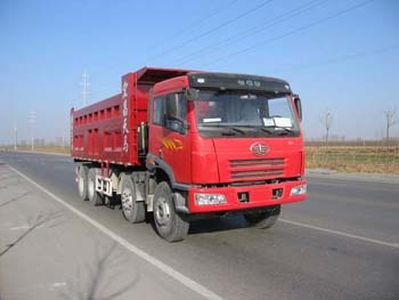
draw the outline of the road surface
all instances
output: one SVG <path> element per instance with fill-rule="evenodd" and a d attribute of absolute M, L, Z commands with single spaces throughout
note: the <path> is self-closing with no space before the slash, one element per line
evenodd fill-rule
<path fill-rule="evenodd" d="M 399 299 L 399 184 L 356 180 L 356 178 L 343 180 L 335 177 L 309 177 L 309 197 L 306 202 L 286 205 L 280 221 L 271 229 L 263 231 L 248 227 L 241 216 L 231 216 L 220 220 L 200 221 L 193 224 L 187 239 L 183 242 L 171 244 L 160 239 L 149 224 L 132 225 L 123 220 L 119 207 L 93 207 L 78 199 L 74 178 L 74 165 L 68 157 L 39 154 L 15 153 L 0 153 L 0 236 L 0 252 L 9 247 L 8 251 L 0 257 L 0 299 L 31 299 L 36 296 L 65 299 L 65 294 L 73 299 L 77 293 L 89 294 L 93 283 L 92 275 L 103 272 L 94 292 L 103 296 L 117 293 L 116 299 L 126 299 L 133 295 L 150 299 L 199 299 L 203 298 L 254 299 Z M 19 243 L 10 248 L 9 241 L 41 221 L 47 226 L 41 224 Z"/>

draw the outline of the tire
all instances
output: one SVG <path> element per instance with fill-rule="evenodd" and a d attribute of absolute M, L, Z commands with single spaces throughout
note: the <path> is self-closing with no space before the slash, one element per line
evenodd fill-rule
<path fill-rule="evenodd" d="M 83 165 L 80 165 L 78 168 L 78 174 L 77 178 L 78 182 L 78 193 L 80 198 L 85 201 L 88 200 L 88 193 L 87 189 L 88 185 L 88 170 L 87 166 Z"/>
<path fill-rule="evenodd" d="M 162 182 L 157 185 L 155 191 L 153 203 L 153 209 L 154 223 L 157 231 L 160 236 L 166 240 L 170 242 L 175 242 L 180 241 L 186 238 L 190 226 L 189 222 L 185 220 L 177 213 L 176 213 L 173 199 L 171 190 L 167 182 Z"/>
<path fill-rule="evenodd" d="M 281 210 L 280 205 L 279 205 L 272 207 L 265 211 L 258 213 L 244 213 L 244 216 L 247 222 L 252 226 L 254 226 L 260 229 L 266 229 L 271 227 L 275 224 L 278 219 Z"/>
<path fill-rule="evenodd" d="M 96 176 L 98 173 L 98 169 L 94 168 L 90 168 L 88 174 L 88 178 L 87 191 L 89 203 L 93 206 L 96 206 L 103 205 L 103 200 L 102 195 L 95 190 Z"/>
<path fill-rule="evenodd" d="M 133 223 L 140 223 L 145 221 L 145 206 L 143 201 L 137 202 L 136 197 L 135 185 L 133 181 L 131 176 L 124 176 L 122 180 L 121 198 L 121 202 L 122 212 L 124 217 L 128 222 Z"/>

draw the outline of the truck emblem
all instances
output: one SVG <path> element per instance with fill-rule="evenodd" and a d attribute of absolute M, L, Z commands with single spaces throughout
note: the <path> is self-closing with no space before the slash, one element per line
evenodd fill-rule
<path fill-rule="evenodd" d="M 269 151 L 269 147 L 266 145 L 260 142 L 256 142 L 252 144 L 249 149 L 254 154 L 260 156 L 260 155 L 264 155 Z"/>

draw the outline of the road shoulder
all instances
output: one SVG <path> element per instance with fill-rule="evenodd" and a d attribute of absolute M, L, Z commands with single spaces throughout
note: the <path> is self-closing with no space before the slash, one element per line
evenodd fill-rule
<path fill-rule="evenodd" d="M 0 299 L 91 299 L 98 296 L 107 297 L 114 295 L 113 299 L 139 298 L 148 299 L 196 299 L 200 296 L 135 255 L 55 201 L 36 187 L 14 172 L 4 164 L 0 164 L 0 275 Z"/>
<path fill-rule="evenodd" d="M 399 184 L 399 175 L 393 174 L 368 173 L 339 173 L 333 170 L 327 169 L 306 169 L 306 177 L 315 178 L 331 179 L 344 180 L 349 180 L 353 181 L 366 182 L 384 183 L 391 184 Z"/>

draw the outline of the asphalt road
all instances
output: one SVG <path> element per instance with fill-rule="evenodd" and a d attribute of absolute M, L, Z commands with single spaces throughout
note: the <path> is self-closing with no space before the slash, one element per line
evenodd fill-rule
<path fill-rule="evenodd" d="M 10 165 L 86 216 L 147 255 L 160 261 L 175 271 L 217 295 L 229 299 L 399 299 L 399 184 L 357 180 L 356 178 L 343 180 L 336 177 L 309 177 L 309 198 L 303 203 L 285 205 L 280 221 L 271 229 L 263 231 L 248 227 L 241 216 L 232 216 L 220 220 L 202 221 L 193 224 L 188 238 L 183 242 L 170 244 L 160 239 L 149 224 L 132 225 L 123 220 L 119 208 L 93 207 L 78 199 L 74 178 L 74 165 L 68 157 L 38 154 L 12 153 L 0 153 L 0 160 Z M 171 273 L 143 264 L 142 259 L 132 252 L 123 255 L 132 265 L 141 264 L 141 279 L 151 282 L 151 276 L 157 274 L 167 283 L 152 286 L 153 296 L 158 291 L 187 289 L 179 280 L 169 278 Z M 84 239 L 108 240 L 109 236 L 86 233 Z M 179 297 L 187 297 L 191 291 L 183 291 Z M 74 224 L 75 230 L 86 225 Z M 198 296 L 194 287 L 190 293 Z M 44 255 L 52 248 L 42 250 Z"/>

